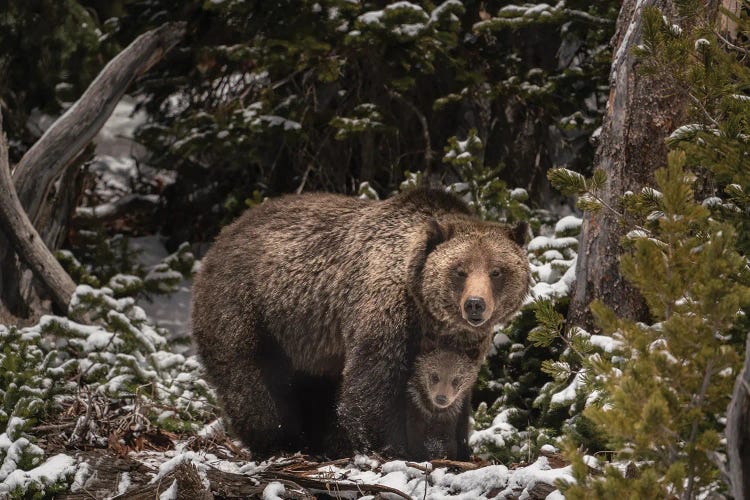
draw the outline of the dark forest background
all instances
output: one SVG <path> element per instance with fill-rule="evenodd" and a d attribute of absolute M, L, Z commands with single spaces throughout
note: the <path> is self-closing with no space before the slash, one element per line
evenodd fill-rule
<path fill-rule="evenodd" d="M 434 184 L 495 178 L 528 191 L 533 206 L 549 206 L 553 197 L 545 173 L 552 166 L 565 166 L 585 172 L 590 170 L 594 151 L 593 133 L 599 125 L 607 97 L 611 52 L 608 46 L 620 2 L 568 1 L 565 9 L 502 10 L 510 2 L 446 2 L 438 12 L 432 2 L 423 2 L 424 9 L 391 8 L 374 24 L 358 18 L 362 13 L 385 7 L 389 2 L 309 1 L 38 1 L 5 3 L 0 12 L 0 104 L 10 141 L 11 164 L 18 160 L 42 132 L 38 119 L 41 114 L 55 115 L 79 96 L 107 60 L 139 34 L 169 21 L 188 21 L 187 38 L 130 90 L 149 119 L 137 129 L 137 141 L 147 148 L 147 166 L 174 173 L 173 184 L 154 183 L 146 176 L 133 186 L 135 192 L 161 195 L 158 205 L 138 216 L 132 232 L 162 232 L 173 250 L 181 241 L 209 241 L 226 222 L 263 197 L 292 192 L 320 190 L 356 194 L 365 181 L 382 197 L 394 191 L 410 172 L 420 171 Z M 480 161 L 467 165 L 442 159 L 451 141 L 464 140 L 471 134 L 480 140 L 474 153 Z M 85 190 L 86 180 L 78 179 L 79 199 Z M 398 29 L 424 22 L 422 30 Z M 86 157 L 81 162 L 85 178 Z"/>
<path fill-rule="evenodd" d="M 192 356 L 187 321 L 191 281 L 202 255 L 219 230 L 247 208 L 284 193 L 325 191 L 382 199 L 421 183 L 444 187 L 464 198 L 484 220 L 530 222 L 527 254 L 533 283 L 526 304 L 507 325 L 499 325 L 475 390 L 471 445 L 476 457 L 508 465 L 529 481 L 513 492 L 541 499 L 555 489 L 573 498 L 750 498 L 750 265 L 750 3 L 746 0 L 656 0 L 528 2 L 478 1 L 0 0 L 0 113 L 9 144 L 8 162 L 0 140 L 0 435 L 0 497 L 11 473 L 27 478 L 14 493 L 44 496 L 72 487 L 75 466 L 46 481 L 27 475 L 59 451 L 106 470 L 110 481 L 86 483 L 104 496 L 112 494 L 124 469 L 149 499 L 169 486 L 154 485 L 135 458 L 122 470 L 108 469 L 111 455 L 145 450 L 219 450 L 237 464 L 248 458 L 217 425 L 218 409 L 198 359 Z M 261 494 L 254 474 L 225 477 L 210 476 L 210 492 L 233 490 Z M 537 460 L 567 471 L 568 484 L 550 479 L 535 493 L 523 466 L 536 467 Z M 327 476 L 308 488 L 329 488 Z M 304 470 L 294 480 L 316 481 Z"/>

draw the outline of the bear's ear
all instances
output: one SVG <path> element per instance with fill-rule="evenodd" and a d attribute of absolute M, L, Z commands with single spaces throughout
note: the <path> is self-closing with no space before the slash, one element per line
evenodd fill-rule
<path fill-rule="evenodd" d="M 420 353 L 423 354 L 429 353 L 435 350 L 438 346 L 438 339 L 430 333 L 425 333 L 421 334 L 420 343 Z"/>
<path fill-rule="evenodd" d="M 426 231 L 427 237 L 425 249 L 425 254 L 431 253 L 438 245 L 448 240 L 453 236 L 454 228 L 452 224 L 445 222 L 440 222 L 433 218 L 430 218 L 427 222 L 427 226 Z"/>
<path fill-rule="evenodd" d="M 522 247 L 526 246 L 529 240 L 529 224 L 525 221 L 520 221 L 512 226 L 508 226 L 506 232 L 509 238 Z"/>
<path fill-rule="evenodd" d="M 451 238 L 454 232 L 454 228 L 452 224 L 443 222 L 439 222 L 433 218 L 430 218 L 421 230 L 410 251 L 410 255 L 407 258 L 407 270 L 408 276 L 407 281 L 409 290 L 418 303 L 424 303 L 421 293 L 422 279 L 422 275 L 428 257 L 435 249 L 441 243 Z"/>

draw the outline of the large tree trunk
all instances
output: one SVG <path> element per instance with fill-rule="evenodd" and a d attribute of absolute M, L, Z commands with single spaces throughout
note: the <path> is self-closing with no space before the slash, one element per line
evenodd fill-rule
<path fill-rule="evenodd" d="M 750 499 L 750 332 L 746 339 L 744 364 L 735 382 L 732 395 L 727 414 L 726 434 L 728 466 L 725 472 L 732 496 L 737 500 L 743 500 Z M 725 38 L 733 42 L 737 41 L 738 29 L 737 23 L 729 16 L 720 11 L 717 22 L 718 29 Z M 741 3 L 737 0 L 720 0 L 721 7 L 736 16 L 740 13 Z"/>
<path fill-rule="evenodd" d="M 639 192 L 645 185 L 652 183 L 654 170 L 666 165 L 667 149 L 664 139 L 675 129 L 686 107 L 687 99 L 657 77 L 648 78 L 639 74 L 637 58 L 633 55 L 633 48 L 641 43 L 643 8 L 654 5 L 668 15 L 674 14 L 674 2 L 669 0 L 625 0 L 621 9 L 613 42 L 614 54 L 610 79 L 610 93 L 595 160 L 595 167 L 603 169 L 607 173 L 608 181 L 601 196 L 610 206 L 619 209 L 621 196 L 627 191 Z M 644 319 L 648 313 L 645 303 L 639 293 L 624 280 L 619 270 L 619 255 L 623 252 L 620 242 L 625 230 L 616 215 L 604 210 L 596 214 L 587 213 L 584 218 L 576 271 L 577 279 L 569 310 L 568 324 L 591 329 L 593 321 L 589 308 L 590 302 L 596 298 L 625 318 Z"/>
<path fill-rule="evenodd" d="M 13 183 L 23 208 L 45 244 L 53 250 L 59 248 L 67 230 L 73 197 L 65 190 L 74 183 L 75 175 L 69 171 L 77 162 L 80 154 L 100 130 L 131 83 L 155 64 L 181 39 L 185 32 L 185 23 L 171 23 L 150 31 L 140 36 L 108 63 L 84 93 L 44 134 L 25 154 L 13 171 Z M 0 235 L 0 311 L 4 310 L 16 316 L 28 316 L 31 297 L 30 274 L 20 268 L 18 258 L 6 242 L 12 235 Z M 59 188 L 57 193 L 51 193 L 56 183 Z"/>

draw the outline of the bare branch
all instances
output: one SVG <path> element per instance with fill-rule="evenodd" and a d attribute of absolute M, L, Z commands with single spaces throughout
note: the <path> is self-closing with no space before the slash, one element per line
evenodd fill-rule
<path fill-rule="evenodd" d="M 750 51 L 733 43 L 719 33 L 719 32 L 715 31 L 714 33 L 727 47 L 731 49 L 739 52 L 745 55 L 750 55 Z"/>
<path fill-rule="evenodd" d="M 75 157 L 94 137 L 102 127 L 133 80 L 144 73 L 160 60 L 182 37 L 186 31 L 184 22 L 164 25 L 141 35 L 109 62 L 79 99 L 63 114 L 25 154 L 14 170 L 13 178 L 19 198 L 31 221 L 38 227 L 39 215 L 54 182 Z"/>
<path fill-rule="evenodd" d="M 11 242 L 16 252 L 31 269 L 36 277 L 40 279 L 50 291 L 54 301 L 61 309 L 67 312 L 69 303 L 76 286 L 73 281 L 45 245 L 23 209 L 12 181 L 8 159 L 7 141 L 0 121 L 0 194 L 0 227 Z"/>

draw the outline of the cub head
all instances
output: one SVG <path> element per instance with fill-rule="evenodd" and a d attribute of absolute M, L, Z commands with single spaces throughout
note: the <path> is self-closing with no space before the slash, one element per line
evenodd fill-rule
<path fill-rule="evenodd" d="M 496 324 L 506 321 L 520 306 L 528 291 L 530 276 L 528 260 L 522 248 L 528 227 L 523 223 L 513 227 L 494 223 L 462 220 L 454 221 L 437 221 L 433 219 L 428 222 L 424 232 L 424 246 L 419 248 L 423 253 L 415 259 L 416 265 L 412 266 L 412 280 L 413 294 L 429 314 L 448 327 L 446 331 L 489 330 Z"/>
<path fill-rule="evenodd" d="M 454 408 L 459 410 L 461 405 L 455 403 L 462 401 L 465 394 L 471 390 L 476 380 L 481 362 L 477 362 L 467 355 L 446 349 L 438 349 L 427 353 L 420 354 L 415 361 L 413 374 L 410 385 L 410 390 L 413 399 L 429 411 L 441 411 Z"/>

